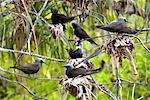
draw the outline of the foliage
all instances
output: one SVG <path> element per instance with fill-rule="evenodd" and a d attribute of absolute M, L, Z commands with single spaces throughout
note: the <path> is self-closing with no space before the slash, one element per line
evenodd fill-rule
<path fill-rule="evenodd" d="M 66 48 L 70 47 L 75 48 L 74 41 L 69 41 L 66 39 L 71 39 L 76 40 L 76 38 L 73 34 L 73 30 L 70 26 L 70 22 L 66 24 L 66 30 L 56 39 L 53 38 L 53 33 L 51 30 L 52 20 L 51 22 L 52 9 L 60 7 L 59 12 L 68 16 L 71 16 L 81 14 L 83 9 L 89 10 L 89 15 L 82 24 L 82 26 L 91 37 L 107 35 L 109 33 L 103 30 L 99 30 L 95 29 L 94 25 L 106 24 L 111 21 L 115 20 L 119 17 L 124 16 L 129 20 L 128 26 L 139 29 L 144 26 L 144 28 L 149 28 L 150 24 L 149 18 L 143 15 L 133 14 L 126 14 L 122 12 L 117 13 L 113 8 L 113 0 L 90 0 L 97 3 L 89 4 L 89 6 L 79 7 L 75 6 L 73 9 L 73 0 L 49 0 L 39 17 L 36 25 L 35 23 L 36 19 L 46 0 L 18 0 L 18 2 L 11 2 L 2 7 L 0 4 L 0 44 L 1 48 L 3 48 L 22 51 L 41 55 L 46 56 L 50 58 L 62 59 L 66 60 L 70 58 L 66 50 Z M 65 69 L 63 66 L 66 64 L 62 62 L 52 61 L 46 58 L 43 60 L 48 64 L 44 64 L 38 73 L 33 76 L 40 78 L 49 78 L 49 80 L 31 79 L 26 78 L 6 73 L 0 70 L 0 98 L 4 100 L 22 99 L 26 99 L 31 100 L 36 97 L 32 95 L 21 86 L 20 85 L 5 81 L 1 79 L 1 75 L 8 79 L 14 81 L 18 81 L 22 83 L 38 96 L 42 96 L 46 99 L 51 100 L 62 100 L 62 95 L 65 91 L 61 87 L 59 82 L 65 75 Z M 134 61 L 136 65 L 139 76 L 134 76 L 131 70 L 130 64 L 128 59 L 123 59 L 122 65 L 119 69 L 119 77 L 124 80 L 120 85 L 119 94 L 119 98 L 124 100 L 125 99 L 131 100 L 132 99 L 137 99 L 143 96 L 146 96 L 144 100 L 149 100 L 150 98 L 150 55 L 146 49 L 142 46 L 138 40 L 132 37 L 131 39 L 134 41 L 135 49 L 133 52 Z M 107 53 L 103 52 L 97 56 L 90 60 L 94 64 L 94 68 L 98 68 L 102 60 L 106 61 L 106 66 L 102 72 L 92 75 L 97 82 L 103 85 L 116 95 L 117 88 L 114 83 L 114 79 L 116 79 L 116 76 L 112 76 L 111 72 L 112 72 L 110 56 Z M 15 71 L 9 68 L 11 66 L 24 64 L 33 62 L 38 57 L 29 55 L 23 55 L 19 53 L 5 52 L 0 50 L 0 65 L 2 68 L 14 73 L 20 74 L 22 75 L 23 73 L 17 70 Z M 91 45 L 88 41 L 83 41 L 83 49 L 87 52 L 87 56 L 93 53 L 98 47 Z M 148 48 L 150 47 L 149 40 L 149 31 L 137 35 L 144 43 Z M 148 0 L 135 0 L 135 5 L 140 9 L 144 12 L 146 7 L 145 6 L 147 3 L 150 4 Z M 100 91 L 96 95 L 98 100 L 109 100 L 112 98 Z M 93 40 L 100 45 L 106 43 L 108 39 L 108 35 L 100 38 L 96 38 Z M 74 100 L 74 97 L 70 95 L 66 98 L 69 100 Z M 80 18 L 76 18 L 77 21 L 80 22 Z M 45 23 L 44 19 L 49 23 Z M 31 33 L 32 33 L 31 39 L 30 37 Z M 132 0 L 126 0 L 129 1 L 134 1 Z M 30 40 L 30 44 L 28 41 Z M 109 3 L 104 2 L 106 1 Z M 4 2 L 4 0 L 1 1 Z"/>

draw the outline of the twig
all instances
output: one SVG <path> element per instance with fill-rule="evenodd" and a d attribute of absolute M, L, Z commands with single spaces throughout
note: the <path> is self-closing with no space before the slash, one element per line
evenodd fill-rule
<path fill-rule="evenodd" d="M 16 50 L 8 49 L 0 48 L 0 51 L 4 52 L 8 52 L 19 53 L 27 55 L 34 56 L 41 58 L 50 60 L 58 62 L 66 62 L 66 60 L 59 59 L 47 57 L 48 56 L 44 56 L 37 54 L 35 54 L 27 52 L 20 51 Z"/>
<path fill-rule="evenodd" d="M 119 83 L 113 82 L 110 82 L 106 83 L 102 83 L 100 84 L 106 85 L 110 85 L 110 84 L 114 85 L 119 84 L 133 84 L 142 85 L 142 84 L 146 85 L 150 85 L 150 83 L 144 82 L 123 82 Z"/>
<path fill-rule="evenodd" d="M 87 15 L 90 17 L 95 18 L 101 23 L 103 23 L 97 16 L 91 15 Z"/>
<path fill-rule="evenodd" d="M 135 88 L 136 84 L 133 84 L 132 93 L 132 100 L 134 100 L 134 98 Z"/>
<path fill-rule="evenodd" d="M 112 35 L 117 35 L 115 34 L 106 34 L 108 35 L 97 36 L 89 38 L 86 38 L 86 40 L 92 40 L 90 39 L 100 38 Z M 68 40 L 71 41 L 76 41 L 74 40 Z M 82 41 L 86 41 L 84 40 L 79 40 Z"/>
<path fill-rule="evenodd" d="M 34 23 L 34 26 L 36 26 L 38 20 L 40 15 L 41 15 L 46 6 L 48 2 L 48 0 L 45 0 L 45 4 L 44 2 L 43 6 L 37 15 L 36 19 Z"/>
<path fill-rule="evenodd" d="M 117 90 L 116 88 L 117 92 L 117 99 L 119 100 L 119 93 L 120 85 L 121 81 L 119 77 L 119 57 L 114 56 L 115 65 L 116 73 L 116 77 L 117 79 L 116 81 L 117 85 L 116 83 Z"/>
<path fill-rule="evenodd" d="M 50 24 L 41 16 L 39 16 L 41 20 L 45 23 L 50 27 L 54 26 Z M 37 16 L 39 15 L 35 12 L 31 11 L 28 12 L 32 14 L 33 14 Z"/>
<path fill-rule="evenodd" d="M 87 89 L 90 94 L 92 94 L 92 95 L 96 100 L 97 98 L 89 88 L 85 85 L 83 86 Z"/>
<path fill-rule="evenodd" d="M 98 13 L 94 11 L 92 11 L 92 12 L 101 16 L 105 19 L 108 24 L 109 22 L 106 17 L 105 15 Z"/>
<path fill-rule="evenodd" d="M 38 96 L 34 93 L 32 92 L 34 91 L 32 91 L 22 83 L 17 81 L 13 81 L 6 78 L 1 75 L 0 74 L 0 79 L 1 79 L 8 82 L 20 85 L 21 86 L 26 90 L 32 95 L 37 98 L 46 99 L 43 97 Z"/>
<path fill-rule="evenodd" d="M 110 91 L 105 87 L 104 86 L 100 84 L 96 84 L 97 87 L 104 93 L 108 95 L 112 98 L 114 99 L 112 100 L 117 100 L 117 97 Z"/>
<path fill-rule="evenodd" d="M 150 97 L 150 92 L 148 93 L 146 93 L 145 96 L 142 96 L 139 98 L 135 100 L 144 100 L 144 98 Z"/>
<path fill-rule="evenodd" d="M 103 45 L 101 46 L 94 51 L 94 53 L 93 53 L 84 59 L 78 64 L 81 64 L 82 62 L 86 62 L 85 63 L 89 60 L 99 55 L 100 52 L 102 51 Z"/>
<path fill-rule="evenodd" d="M 29 50 L 31 50 L 30 46 L 30 42 L 32 37 L 32 32 L 30 32 L 27 43 L 28 45 L 28 50 L 30 54 L 32 52 Z"/>
<path fill-rule="evenodd" d="M 27 15 L 29 19 L 30 24 L 32 28 L 33 36 L 34 38 L 37 51 L 38 53 L 38 48 L 37 41 L 35 33 L 35 28 L 32 22 L 32 20 L 27 8 L 25 3 L 24 0 L 21 0 L 24 7 Z M 29 53 L 32 53 L 30 51 L 29 49 Z"/>
<path fill-rule="evenodd" d="M 37 15 L 36 18 L 35 23 L 34 21 L 33 28 L 34 26 L 34 29 L 37 24 L 39 17 L 42 13 L 46 6 L 48 2 L 48 0 L 46 0 L 44 4 L 43 5 L 43 6 L 39 12 L 39 13 L 35 15 Z M 28 40 L 28 49 L 30 54 L 30 49 L 31 51 L 30 47 L 30 43 L 32 35 L 32 32 L 30 32 Z"/>
<path fill-rule="evenodd" d="M 93 0 L 93 2 L 96 6 L 97 8 L 98 6 L 95 0 Z"/>
<path fill-rule="evenodd" d="M 62 79 L 49 78 L 42 78 L 34 77 L 30 77 L 25 75 L 19 74 L 14 73 L 6 70 L 1 67 L 0 66 L 0 71 L 11 74 L 15 74 L 14 75 L 26 78 L 30 79 L 41 80 L 56 80 L 57 81 Z"/>
<path fill-rule="evenodd" d="M 120 92 L 119 90 L 120 94 L 120 100 L 124 100 L 122 98 L 122 91 L 121 80 L 119 83 Z"/>
<path fill-rule="evenodd" d="M 146 41 L 148 42 L 144 42 L 144 44 L 149 44 L 150 42 L 150 41 Z M 138 43 L 134 45 L 140 46 L 141 44 L 142 43 Z"/>
<path fill-rule="evenodd" d="M 134 60 L 132 55 L 129 49 L 127 47 L 126 49 L 126 53 L 128 56 L 130 63 L 132 69 L 134 73 L 134 75 L 138 75 L 138 71 L 136 69 L 136 65 L 134 64 Z"/>
<path fill-rule="evenodd" d="M 126 34 L 124 34 L 124 36 L 128 36 L 136 38 L 138 41 L 139 39 L 139 41 L 144 48 L 150 53 L 150 51 L 144 44 L 141 39 L 134 35 Z"/>
<path fill-rule="evenodd" d="M 85 62 L 94 57 L 98 55 L 100 55 L 98 54 L 102 51 L 103 45 L 101 46 L 94 51 L 94 53 L 93 53 L 87 57 L 86 57 L 84 61 L 85 61 Z"/>

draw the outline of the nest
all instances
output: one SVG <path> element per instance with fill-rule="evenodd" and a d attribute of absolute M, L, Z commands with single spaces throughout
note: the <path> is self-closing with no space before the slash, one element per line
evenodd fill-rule
<path fill-rule="evenodd" d="M 135 4 L 134 0 L 114 0 L 114 7 L 113 5 L 114 9 L 115 10 L 119 13 L 124 13 L 132 15 L 130 14 L 136 14 L 140 16 L 144 16 L 144 11 L 143 10 L 138 8 Z"/>
<path fill-rule="evenodd" d="M 122 58 L 128 58 L 130 60 L 130 64 L 135 75 L 139 74 L 138 73 L 136 69 L 135 65 L 133 61 L 132 52 L 134 48 L 134 44 L 130 38 L 126 36 L 120 35 L 118 35 L 114 37 L 109 39 L 107 43 L 104 45 L 104 48 L 106 52 L 107 53 L 111 56 L 112 66 L 112 72 L 114 76 L 115 72 L 114 70 L 120 66 L 118 65 L 122 65 Z"/>
<path fill-rule="evenodd" d="M 93 69 L 93 63 L 88 61 L 89 62 L 84 63 L 86 62 L 81 62 L 86 58 L 79 58 L 75 59 L 71 59 L 67 61 L 67 64 L 69 64 L 73 66 L 73 68 L 76 68 L 83 67 L 87 69 Z"/>
<path fill-rule="evenodd" d="M 52 25 L 50 28 L 50 30 L 54 39 L 58 39 L 61 34 L 64 34 L 63 28 L 62 24 L 55 24 L 57 25 Z"/>
<path fill-rule="evenodd" d="M 66 78 L 66 77 L 61 80 L 60 83 L 66 92 L 69 91 L 69 93 L 75 97 L 77 98 L 75 99 L 81 99 L 83 100 L 87 98 L 91 100 L 94 95 L 93 92 L 95 89 L 95 85 L 93 83 L 94 81 L 92 77 L 90 76 L 84 76 L 84 77 L 68 78 Z M 86 63 L 82 62 L 80 62 L 84 60 L 84 58 L 79 58 L 77 59 L 72 59 L 67 62 L 67 64 L 70 64 L 74 67 L 72 68 L 76 68 L 83 67 L 87 69 L 91 69 L 92 67 L 92 66 L 91 62 Z"/>
<path fill-rule="evenodd" d="M 81 98 L 83 100 L 85 98 L 87 98 L 91 100 L 94 95 L 93 93 L 95 88 L 95 85 L 93 83 L 93 79 L 89 76 L 83 76 L 85 77 L 70 78 L 63 78 L 60 82 L 60 83 L 64 89 L 65 91 L 69 91 L 70 94 L 78 99 Z"/>
<path fill-rule="evenodd" d="M 131 15 L 132 14 L 136 14 L 140 16 L 144 16 L 144 11 L 137 6 L 136 7 L 135 0 L 112 0 L 112 9 L 116 11 L 118 14 L 122 13 L 123 15 L 123 13 Z M 110 5 L 109 1 L 111 0 L 101 0 L 102 4 L 103 10 L 106 9 L 110 9 L 109 5 Z"/>
<path fill-rule="evenodd" d="M 118 36 L 117 36 L 113 38 L 110 38 L 104 47 L 105 47 L 105 51 L 109 54 L 118 55 L 120 57 L 124 56 L 122 57 L 126 58 L 128 54 L 126 54 L 126 49 L 129 49 L 130 52 L 132 52 L 134 48 L 134 44 L 129 37 L 125 36 L 120 36 L 122 35 Z"/>

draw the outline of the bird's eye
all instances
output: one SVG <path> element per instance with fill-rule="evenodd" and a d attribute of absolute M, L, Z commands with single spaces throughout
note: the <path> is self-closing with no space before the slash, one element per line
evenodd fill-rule
<path fill-rule="evenodd" d="M 128 20 L 124 19 L 125 22 L 128 22 L 126 21 Z"/>

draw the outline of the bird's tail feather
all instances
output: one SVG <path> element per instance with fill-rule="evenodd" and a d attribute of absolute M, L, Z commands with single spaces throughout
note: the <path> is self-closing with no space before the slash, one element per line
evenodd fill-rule
<path fill-rule="evenodd" d="M 10 66 L 12 67 L 8 67 L 11 68 L 16 68 L 16 66 Z"/>
<path fill-rule="evenodd" d="M 74 20 L 76 16 L 72 16 L 74 17 L 69 17 L 68 21 L 69 20 L 70 21 Z"/>
<path fill-rule="evenodd" d="M 83 74 L 83 76 L 94 74 L 99 72 L 104 68 L 101 67 L 97 69 L 90 70 Z"/>
<path fill-rule="evenodd" d="M 105 63 L 106 62 L 102 60 L 101 65 L 101 67 L 97 69 L 90 70 L 85 73 L 84 74 L 83 76 L 89 75 L 100 72 L 104 67 Z"/>
<path fill-rule="evenodd" d="M 17 68 L 14 66 L 10 67 L 8 68 Z"/>
<path fill-rule="evenodd" d="M 90 39 L 86 40 L 93 44 L 98 45 L 94 40 Z"/>
<path fill-rule="evenodd" d="M 99 28 L 103 28 L 105 26 L 103 25 L 97 25 L 94 27 Z"/>

